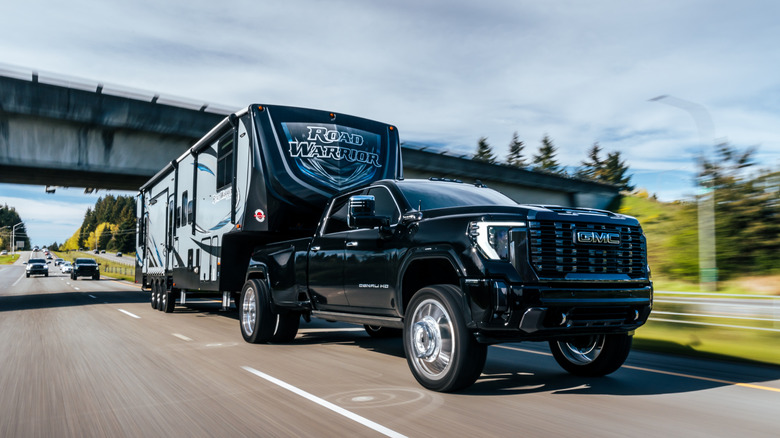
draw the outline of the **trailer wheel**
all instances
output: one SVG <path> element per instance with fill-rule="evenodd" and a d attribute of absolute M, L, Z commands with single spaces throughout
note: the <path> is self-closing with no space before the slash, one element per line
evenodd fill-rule
<path fill-rule="evenodd" d="M 163 285 L 161 280 L 156 280 L 155 282 L 157 286 L 155 296 L 155 302 L 156 306 L 155 309 L 158 310 L 162 310 L 162 299 Z"/>
<path fill-rule="evenodd" d="M 632 342 L 632 336 L 624 333 L 622 334 L 579 336 L 563 340 L 549 342 L 552 354 L 560 366 L 565 370 L 574 375 L 588 377 L 600 377 L 611 373 L 620 368 L 628 356 Z"/>
<path fill-rule="evenodd" d="M 247 343 L 268 343 L 272 338 L 275 331 L 277 319 L 275 314 L 271 311 L 270 302 L 270 296 L 267 285 L 262 281 L 251 279 L 246 282 L 242 290 L 241 297 L 241 306 L 239 309 L 239 317 L 242 335 Z"/>
<path fill-rule="evenodd" d="M 368 335 L 374 338 L 394 338 L 402 336 L 402 330 L 394 328 L 377 326 L 369 325 L 364 325 L 364 328 Z"/>
<path fill-rule="evenodd" d="M 157 307 L 157 283 L 155 280 L 151 280 L 150 291 L 150 299 L 151 307 L 154 309 L 158 308 Z"/>
<path fill-rule="evenodd" d="M 161 292 L 162 299 L 161 310 L 165 313 L 173 313 L 175 308 L 175 304 L 176 296 L 175 292 L 171 290 L 168 290 L 166 286 L 162 286 L 162 294 Z"/>
<path fill-rule="evenodd" d="M 276 321 L 276 326 L 270 342 L 277 343 L 288 343 L 293 341 L 297 334 L 299 328 L 301 316 L 300 312 L 290 312 L 283 314 L 279 314 Z"/>
<path fill-rule="evenodd" d="M 422 386 L 435 391 L 447 392 L 459 390 L 473 384 L 482 372 L 487 354 L 487 345 L 479 343 L 466 326 L 466 322 L 456 299 L 462 292 L 454 285 L 433 285 L 419 290 L 412 298 L 408 306 L 404 323 L 403 340 L 407 361 L 414 377 Z"/>

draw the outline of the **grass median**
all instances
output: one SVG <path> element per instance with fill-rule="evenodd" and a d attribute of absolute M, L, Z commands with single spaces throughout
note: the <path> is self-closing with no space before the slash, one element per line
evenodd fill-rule
<path fill-rule="evenodd" d="M 0 255 L 0 265 L 7 264 L 13 264 L 20 256 L 20 254 L 9 254 L 7 255 Z"/>
<path fill-rule="evenodd" d="M 633 347 L 637 349 L 699 357 L 707 357 L 728 360 L 776 365 L 780 366 L 780 351 L 777 347 L 780 337 L 780 333 L 776 332 L 743 328 L 716 327 L 654 321 L 650 321 L 635 332 Z"/>
<path fill-rule="evenodd" d="M 135 280 L 135 265 L 127 265 L 105 259 L 101 257 L 97 257 L 93 254 L 86 252 L 71 251 L 73 252 L 55 252 L 56 257 L 59 257 L 72 262 L 77 258 L 91 258 L 96 260 L 100 265 L 100 270 L 101 276 L 103 276 L 134 282 Z"/>

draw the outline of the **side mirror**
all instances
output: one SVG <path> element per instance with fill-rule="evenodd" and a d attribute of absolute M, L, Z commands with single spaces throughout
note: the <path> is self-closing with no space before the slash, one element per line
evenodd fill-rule
<path fill-rule="evenodd" d="M 349 208 L 347 220 L 349 227 L 353 229 L 358 228 L 388 227 L 390 221 L 388 217 L 384 216 L 376 216 L 375 211 L 375 197 L 371 195 L 356 195 L 349 198 Z"/>

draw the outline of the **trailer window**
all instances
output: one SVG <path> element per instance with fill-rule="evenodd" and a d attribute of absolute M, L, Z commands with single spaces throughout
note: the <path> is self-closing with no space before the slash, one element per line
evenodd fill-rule
<path fill-rule="evenodd" d="M 189 217 L 188 210 L 188 192 L 184 191 L 181 196 L 181 222 L 180 226 L 187 226 Z"/>
<path fill-rule="evenodd" d="M 220 138 L 218 145 L 217 176 L 216 180 L 217 184 L 217 190 L 221 190 L 230 185 L 233 179 L 233 150 L 234 146 L 233 137 L 233 132 L 231 131 Z"/>

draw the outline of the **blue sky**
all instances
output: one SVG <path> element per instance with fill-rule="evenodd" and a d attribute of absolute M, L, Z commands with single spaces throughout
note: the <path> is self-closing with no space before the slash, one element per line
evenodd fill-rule
<path fill-rule="evenodd" d="M 454 154 L 474 153 L 478 139 L 485 135 L 496 153 L 503 158 L 514 131 L 526 144 L 526 155 L 535 153 L 545 133 L 558 148 L 558 161 L 569 167 L 577 166 L 596 140 L 606 152 L 619 150 L 631 168 L 634 183 L 668 201 L 692 196 L 695 158 L 723 139 L 741 148 L 758 146 L 758 161 L 765 167 L 780 168 L 780 43 L 780 3 L 773 1 L 551 1 L 367 1 L 239 0 L 227 3 L 207 1 L 138 1 L 112 2 L 33 0 L 3 5 L 4 26 L 0 27 L 0 64 L 87 81 L 233 108 L 259 102 L 317 108 L 353 114 L 398 125 L 402 139 L 411 143 L 443 145 Z M 54 195 L 44 195 L 43 188 L 0 185 L 0 203 L 15 204 L 26 221 L 41 220 L 41 228 L 29 227 L 35 243 L 59 242 L 71 234 L 96 196 L 82 196 L 79 189 L 58 190 Z M 700 105 L 712 123 L 705 123 L 677 101 Z M 677 100 L 650 102 L 658 95 L 668 95 Z M 52 223 L 52 207 L 58 208 L 57 221 Z"/>

